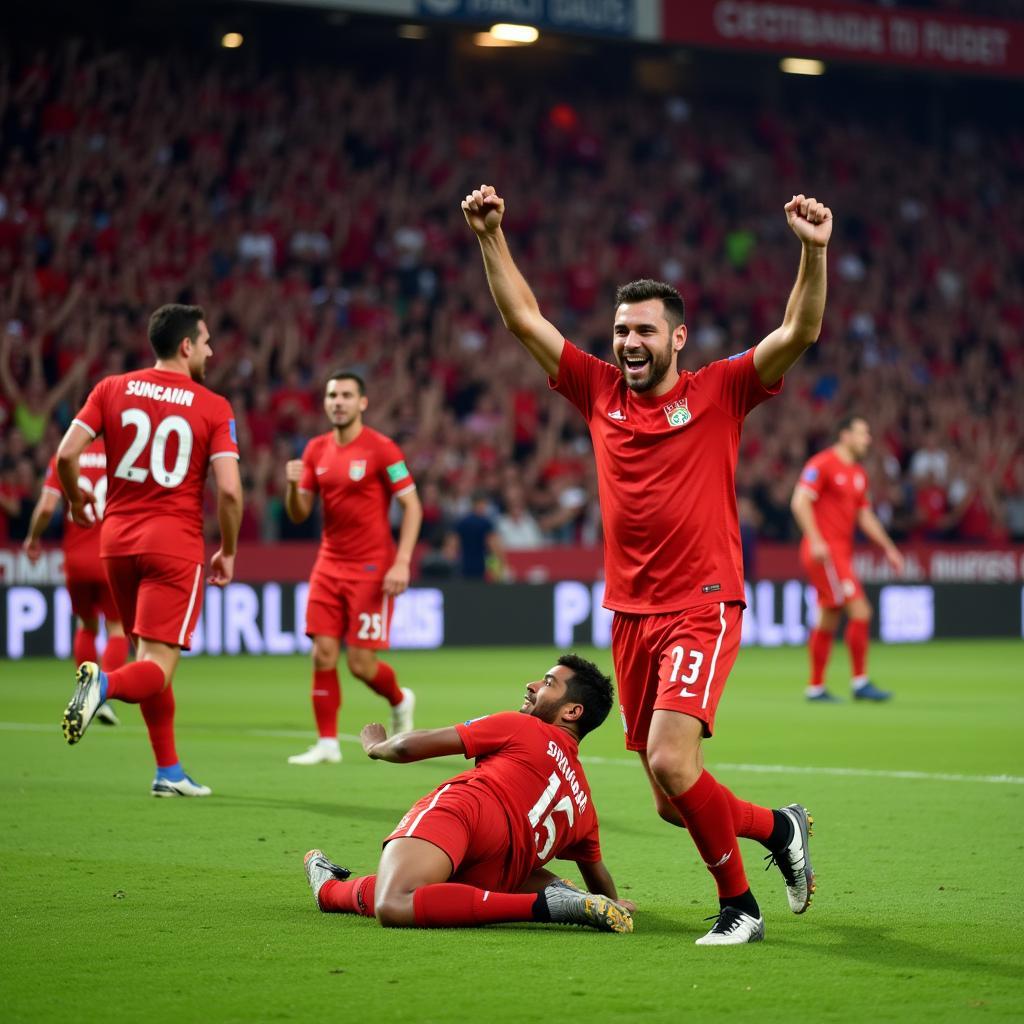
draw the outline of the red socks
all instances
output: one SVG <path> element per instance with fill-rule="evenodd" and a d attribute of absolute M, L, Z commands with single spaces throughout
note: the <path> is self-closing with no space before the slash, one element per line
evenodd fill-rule
<path fill-rule="evenodd" d="M 867 653 L 869 642 L 869 622 L 865 619 L 856 620 L 852 619 L 848 622 L 845 632 L 845 641 L 847 645 L 851 662 L 851 670 L 853 678 L 866 676 Z"/>
<path fill-rule="evenodd" d="M 329 880 L 321 888 L 319 894 L 319 904 L 322 911 L 328 913 L 349 913 L 369 917 L 375 917 L 375 888 L 376 876 L 372 875 L 345 880 Z"/>
<path fill-rule="evenodd" d="M 401 703 L 403 696 L 397 682 L 395 673 L 391 666 L 383 662 L 378 662 L 378 671 L 372 680 L 367 681 L 367 685 L 378 694 L 388 700 L 389 704 L 393 707 Z"/>
<path fill-rule="evenodd" d="M 338 674 L 336 668 L 324 670 L 313 670 L 312 701 L 319 737 L 337 739 L 337 720 L 341 702 L 341 694 Z"/>
<path fill-rule="evenodd" d="M 479 889 L 468 885 L 450 882 L 428 885 L 415 890 L 413 896 L 415 922 L 418 927 L 469 927 L 495 923 L 534 920 L 533 909 L 537 901 L 537 894 L 511 894 Z"/>
<path fill-rule="evenodd" d="M 127 636 L 108 636 L 100 667 L 107 674 L 120 668 L 126 663 L 129 651 L 129 642 Z"/>
<path fill-rule="evenodd" d="M 737 837 L 748 838 L 764 842 L 771 836 L 774 826 L 773 810 L 737 798 L 726 786 L 719 784 L 729 803 L 735 831 Z"/>
<path fill-rule="evenodd" d="M 89 632 L 83 627 L 79 627 L 75 633 L 73 641 L 73 655 L 76 666 L 86 661 L 97 662 L 96 634 Z"/>
<path fill-rule="evenodd" d="M 129 703 L 141 703 L 161 692 L 165 683 L 163 669 L 155 661 L 143 660 L 128 664 L 107 674 L 106 699 L 116 699 Z"/>
<path fill-rule="evenodd" d="M 720 900 L 742 895 L 749 888 L 742 863 L 730 801 L 723 788 L 706 769 L 694 785 L 684 792 L 670 799 L 682 817 L 703 860 L 716 881 Z"/>
<path fill-rule="evenodd" d="M 811 631 L 808 644 L 811 667 L 810 687 L 819 687 L 824 685 L 825 673 L 833 642 L 833 633 L 815 628 Z"/>
<path fill-rule="evenodd" d="M 175 750 L 174 727 L 175 701 L 171 684 L 157 694 L 140 702 L 140 708 L 149 733 L 151 745 L 159 768 L 169 767 L 178 764 L 178 757 Z M 153 662 L 141 662 L 134 665 L 150 664 L 159 669 Z M 161 683 L 164 677 L 160 670 Z"/>
<path fill-rule="evenodd" d="M 510 894 L 484 890 L 458 883 L 439 883 L 419 888 L 413 894 L 415 925 L 419 927 L 472 927 L 494 923 L 534 920 L 533 909 L 537 901 L 537 894 Z M 344 881 L 330 880 L 322 886 L 319 893 L 319 904 L 322 912 L 356 914 L 368 917 L 375 917 L 375 876 L 370 875 Z"/>

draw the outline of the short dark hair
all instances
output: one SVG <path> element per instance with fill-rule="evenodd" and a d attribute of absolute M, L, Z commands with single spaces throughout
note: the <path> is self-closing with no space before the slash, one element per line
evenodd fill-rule
<path fill-rule="evenodd" d="M 852 427 L 854 423 L 858 421 L 867 422 L 866 418 L 862 415 L 858 413 L 849 413 L 841 418 L 838 423 L 836 430 L 837 436 Z"/>
<path fill-rule="evenodd" d="M 360 396 L 366 396 L 366 386 L 363 377 L 354 371 L 344 370 L 337 370 L 329 374 L 325 379 L 324 385 L 325 389 L 330 382 L 337 380 L 351 380 L 355 382 Z"/>
<path fill-rule="evenodd" d="M 683 298 L 677 290 L 669 284 L 651 279 L 639 279 L 618 287 L 615 298 L 615 309 L 624 303 L 633 303 L 656 299 L 662 300 L 670 332 L 685 322 L 685 306 Z"/>
<path fill-rule="evenodd" d="M 169 359 L 174 357 L 181 342 L 186 338 L 194 339 L 198 337 L 198 323 L 206 318 L 201 306 L 177 304 L 167 304 L 154 311 L 150 318 L 148 326 L 148 336 L 155 353 L 159 359 Z"/>
<path fill-rule="evenodd" d="M 611 710 L 614 700 L 614 691 L 609 677 L 601 672 L 597 665 L 573 653 L 559 656 L 557 664 L 570 669 L 573 673 L 566 683 L 566 702 L 581 703 L 584 709 L 582 715 L 575 723 L 581 738 L 603 723 Z"/>

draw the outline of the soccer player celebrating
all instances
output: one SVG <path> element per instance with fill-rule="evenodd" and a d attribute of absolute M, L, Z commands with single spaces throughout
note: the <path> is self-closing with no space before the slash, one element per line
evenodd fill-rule
<path fill-rule="evenodd" d="M 122 666 L 127 660 L 129 645 L 105 573 L 100 555 L 100 534 L 107 487 L 105 450 L 101 439 L 89 444 L 80 457 L 79 488 L 93 494 L 96 525 L 88 530 L 76 525 L 66 507 L 62 543 L 66 584 L 73 612 L 78 620 L 73 642 L 75 664 L 98 661 L 97 638 L 100 614 L 104 618 L 107 640 L 102 659 L 102 670 L 108 673 Z M 42 551 L 40 539 L 50 522 L 59 501 L 65 497 L 58 478 L 55 457 L 49 463 L 40 496 L 33 511 L 23 549 L 34 564 L 40 558 Z M 104 702 L 97 711 L 96 716 L 102 724 L 117 725 L 118 720 L 112 708 Z"/>
<path fill-rule="evenodd" d="M 342 640 L 346 643 L 348 670 L 392 705 L 392 732 L 410 731 L 415 703 L 413 691 L 399 686 L 393 667 L 377 658 L 377 651 L 388 649 L 392 600 L 408 588 L 411 558 L 422 520 L 422 507 L 402 452 L 391 439 L 365 425 L 362 418 L 368 404 L 364 380 L 355 373 L 340 370 L 325 381 L 324 408 L 332 430 L 309 440 L 301 459 L 287 461 L 285 511 L 293 523 L 307 520 L 318 492 L 323 502 L 323 536 L 309 584 L 305 631 L 313 640 L 312 702 L 319 740 L 305 752 L 288 758 L 290 764 L 309 765 L 342 760 L 336 729 L 341 696 L 337 665 Z M 402 506 L 397 550 L 392 537 L 388 514 L 392 497 Z"/>
<path fill-rule="evenodd" d="M 476 759 L 476 767 L 448 780 L 415 804 L 386 839 L 376 875 L 351 878 L 351 871 L 330 862 L 319 849 L 305 855 L 306 874 L 320 911 L 374 916 L 385 927 L 469 927 L 509 921 L 538 921 L 577 924 L 620 933 L 633 931 L 630 903 L 616 903 L 616 887 L 601 857 L 597 816 L 578 753 L 579 740 L 604 721 L 613 703 L 612 683 L 594 664 L 575 655 L 563 655 L 541 680 L 528 683 L 520 712 L 503 712 L 442 729 L 399 734 L 389 739 L 381 724 L 366 725 L 360 739 L 370 758 L 402 763 L 455 754 Z M 554 858 L 575 860 L 590 893 L 560 880 L 543 866 Z"/>
<path fill-rule="evenodd" d="M 158 768 L 151 792 L 158 797 L 199 797 L 211 795 L 209 787 L 197 783 L 185 773 L 176 754 L 172 680 L 182 649 L 189 649 L 201 606 L 204 556 L 202 496 L 210 466 L 217 486 L 217 514 L 222 544 L 212 558 L 208 583 L 223 587 L 232 579 L 243 504 L 234 418 L 229 402 L 202 386 L 206 362 L 212 354 L 204 312 L 199 306 L 165 305 L 152 314 L 147 332 L 157 358 L 154 368 L 107 377 L 94 388 L 65 435 L 57 452 L 56 468 L 75 524 L 90 529 L 95 496 L 79 486 L 81 457 L 93 439 L 103 436 L 110 468 L 100 544 L 106 572 L 125 630 L 134 638 L 138 660 L 108 673 L 89 660 L 78 667 L 76 689 L 65 711 L 62 728 L 69 745 L 80 741 L 101 703 L 110 698 L 140 705 Z"/>
<path fill-rule="evenodd" d="M 751 349 L 693 372 L 680 373 L 676 360 L 687 339 L 683 300 L 672 286 L 644 279 L 620 287 L 616 296 L 612 347 L 616 366 L 581 351 L 543 317 L 531 289 L 513 262 L 501 225 L 506 203 L 487 184 L 464 198 L 462 210 L 479 241 L 489 286 L 505 323 L 548 375 L 552 385 L 586 417 L 594 446 L 605 535 L 605 605 L 613 610 L 612 645 L 627 747 L 638 752 L 647 772 L 659 814 L 672 824 L 686 827 L 717 885 L 721 913 L 709 933 L 695 941 L 708 945 L 739 944 L 763 939 L 764 923 L 746 878 L 736 837 L 760 840 L 782 871 L 792 912 L 805 912 L 815 887 L 808 855 L 809 816 L 800 804 L 773 811 L 738 799 L 703 767 L 702 740 L 712 734 L 717 706 L 739 649 L 744 590 L 734 474 L 743 419 L 756 405 L 780 391 L 783 374 L 819 336 L 826 293 L 826 248 L 832 225 L 831 211 L 817 200 L 797 194 L 784 207 L 787 222 L 803 246 L 798 273 L 781 325 Z"/>
<path fill-rule="evenodd" d="M 800 551 L 801 562 L 818 595 L 819 619 L 809 638 L 810 680 L 806 693 L 808 701 L 839 702 L 825 687 L 825 673 L 841 611 L 845 610 L 848 618 L 845 636 L 851 662 L 853 698 L 859 700 L 886 701 L 892 694 L 875 686 L 866 674 L 871 606 L 852 567 L 853 538 L 857 527 L 883 550 L 886 558 L 897 572 L 902 572 L 905 561 L 872 509 L 866 473 L 860 464 L 871 446 L 870 428 L 864 418 L 852 414 L 839 422 L 837 443 L 811 458 L 803 468 L 791 502 L 791 509 L 803 535 Z"/>

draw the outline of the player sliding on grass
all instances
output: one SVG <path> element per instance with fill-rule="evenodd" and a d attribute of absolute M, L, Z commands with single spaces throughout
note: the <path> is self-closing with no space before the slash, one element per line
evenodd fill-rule
<path fill-rule="evenodd" d="M 183 649 L 189 649 L 203 598 L 203 492 L 210 467 L 217 485 L 217 513 L 222 543 L 211 559 L 208 583 L 223 587 L 232 580 L 242 505 L 235 423 L 229 402 L 201 385 L 212 350 L 203 310 L 198 306 L 166 305 L 153 312 L 147 332 L 157 360 L 153 368 L 105 378 L 94 388 L 62 440 L 57 455 L 57 471 L 75 524 L 90 529 L 95 519 L 86 511 L 96 498 L 79 486 L 81 457 L 95 437 L 105 437 L 108 487 L 100 544 L 107 577 L 126 632 L 135 639 L 137 660 L 107 673 L 89 659 L 78 667 L 77 686 L 63 716 L 63 731 L 69 745 L 79 742 L 105 699 L 140 704 L 158 769 L 150 791 L 157 797 L 204 797 L 212 790 L 187 776 L 176 754 L 172 679 Z"/>
<path fill-rule="evenodd" d="M 736 837 L 760 840 L 782 871 L 792 911 L 806 911 L 814 886 L 808 854 L 809 817 L 799 804 L 775 811 L 738 799 L 703 767 L 702 740 L 712 734 L 717 706 L 739 649 L 744 587 L 734 476 L 741 428 L 748 412 L 781 389 L 783 374 L 819 336 L 826 293 L 826 248 L 832 228 L 832 212 L 816 200 L 796 195 L 783 207 L 789 225 L 803 246 L 799 269 L 782 324 L 753 348 L 690 373 L 680 373 L 676 360 L 687 339 L 682 298 L 672 286 L 648 280 L 635 281 L 618 289 L 613 327 L 614 366 L 575 347 L 541 313 L 534 295 L 513 261 L 501 225 L 506 203 L 486 184 L 463 199 L 462 209 L 480 244 L 489 286 L 504 321 L 549 377 L 551 385 L 577 407 L 588 423 L 595 451 L 605 538 L 606 606 L 613 610 L 612 647 L 628 749 L 638 751 L 650 780 L 659 814 L 670 823 L 686 827 L 717 885 L 720 909 L 715 925 L 697 944 L 739 944 L 763 939 L 764 923 L 747 881 Z"/>
<path fill-rule="evenodd" d="M 352 913 L 375 918 L 386 927 L 469 927 L 501 922 L 532 921 L 578 924 L 612 932 L 632 932 L 632 903 L 618 903 L 615 885 L 601 858 L 597 817 L 578 754 L 578 741 L 604 721 L 614 701 L 611 682 L 594 664 L 575 655 L 563 655 L 541 680 L 528 683 L 520 712 L 503 712 L 442 729 L 397 734 L 388 740 L 383 725 L 367 725 L 360 734 L 364 750 L 371 758 L 401 763 L 457 754 L 476 759 L 476 767 L 450 779 L 415 804 L 386 839 L 376 875 L 351 878 L 351 872 L 332 863 L 319 849 L 305 854 L 305 870 L 318 907 L 324 913 Z M 544 868 L 552 858 L 575 860 L 590 893 L 584 893 Z"/>

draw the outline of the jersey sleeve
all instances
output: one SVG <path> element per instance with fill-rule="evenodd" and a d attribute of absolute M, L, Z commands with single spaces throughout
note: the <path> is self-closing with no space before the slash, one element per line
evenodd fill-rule
<path fill-rule="evenodd" d="M 104 420 L 103 413 L 104 399 L 109 389 L 109 382 L 114 378 L 106 378 L 94 387 L 87 398 L 85 403 L 71 422 L 77 424 L 88 432 L 93 439 L 103 434 Z"/>
<path fill-rule="evenodd" d="M 824 487 L 824 476 L 820 458 L 816 455 L 806 463 L 799 477 L 798 486 L 809 492 L 815 501 L 821 494 Z"/>
<path fill-rule="evenodd" d="M 299 490 L 311 493 L 318 493 L 320 489 L 315 471 L 315 465 L 317 454 L 316 438 L 307 443 L 302 455 L 303 471 L 298 486 Z"/>
<path fill-rule="evenodd" d="M 384 465 L 382 470 L 391 493 L 396 496 L 406 493 L 415 489 L 415 483 L 408 469 L 403 453 L 397 444 L 390 439 L 385 439 L 382 450 Z"/>
<path fill-rule="evenodd" d="M 42 489 L 56 495 L 63 496 L 63 489 L 56 471 L 56 456 L 52 456 L 48 464 L 46 472 L 43 482 Z"/>
<path fill-rule="evenodd" d="M 209 460 L 226 457 L 239 459 L 236 422 L 232 408 L 229 402 L 225 399 L 218 397 L 213 417 Z"/>
<path fill-rule="evenodd" d="M 618 373 L 617 369 L 603 360 L 584 352 L 570 341 L 565 340 L 559 364 L 557 381 L 549 377 L 548 381 L 549 387 L 565 397 L 589 420 L 591 416 L 593 405 L 601 384 L 614 381 Z"/>
<path fill-rule="evenodd" d="M 497 751 L 508 744 L 518 733 L 523 726 L 523 718 L 519 712 L 502 712 L 454 725 L 465 747 L 465 758 L 470 759 Z"/>
<path fill-rule="evenodd" d="M 712 399 L 721 408 L 736 419 L 742 419 L 759 404 L 781 392 L 783 384 L 783 378 L 770 387 L 765 386 L 761 381 L 754 366 L 753 358 L 755 349 L 752 347 L 743 352 L 707 365 L 696 374 L 710 390 Z"/>

